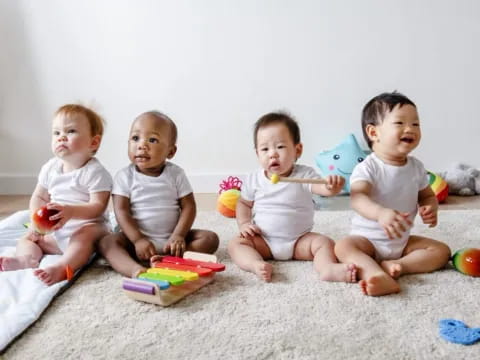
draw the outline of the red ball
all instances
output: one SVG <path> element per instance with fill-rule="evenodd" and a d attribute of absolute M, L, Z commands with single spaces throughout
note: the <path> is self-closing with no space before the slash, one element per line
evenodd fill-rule
<path fill-rule="evenodd" d="M 33 224 L 36 231 L 41 234 L 46 234 L 52 231 L 52 229 L 61 219 L 53 220 L 48 219 L 60 211 L 52 209 L 48 209 L 44 206 L 40 208 L 33 214 L 32 219 Z"/>
<path fill-rule="evenodd" d="M 470 248 L 462 249 L 456 252 L 453 257 L 453 264 L 456 269 L 464 274 L 476 277 L 480 277 L 480 249 Z"/>

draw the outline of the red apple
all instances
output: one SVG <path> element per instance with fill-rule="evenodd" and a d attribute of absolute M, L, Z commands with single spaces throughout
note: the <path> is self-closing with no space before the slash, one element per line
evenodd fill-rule
<path fill-rule="evenodd" d="M 36 231 L 41 234 L 46 234 L 52 231 L 52 227 L 56 225 L 60 219 L 54 220 L 49 220 L 50 217 L 58 213 L 60 211 L 52 209 L 48 209 L 44 206 L 40 208 L 33 214 L 32 219 L 33 224 Z"/>

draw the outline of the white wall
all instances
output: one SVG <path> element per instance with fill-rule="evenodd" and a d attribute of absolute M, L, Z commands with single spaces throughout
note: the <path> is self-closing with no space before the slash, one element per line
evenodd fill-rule
<path fill-rule="evenodd" d="M 462 161 L 480 168 L 478 104 L 480 77 L 480 2 L 473 0 L 375 1 L 371 0 L 319 1 L 194 0 L 188 1 L 66 1 L 62 0 L 0 1 L 0 193 L 30 193 L 39 168 L 51 155 L 49 144 L 51 114 L 62 104 L 79 101 L 94 106 L 109 122 L 98 157 L 112 173 L 127 164 L 127 136 L 131 120 L 141 112 L 152 109 L 163 110 L 175 120 L 179 129 L 179 150 L 174 160 L 186 170 L 197 192 L 217 192 L 218 183 L 225 175 L 246 173 L 257 167 L 250 128 L 259 116 L 272 110 L 288 109 L 301 123 L 304 146 L 303 163 L 314 165 L 314 156 L 319 151 L 333 146 L 352 131 L 361 140 L 360 111 L 365 102 L 378 93 L 398 89 L 417 103 L 423 126 L 423 140 L 415 154 L 432 170 L 443 170 L 453 162 Z"/>

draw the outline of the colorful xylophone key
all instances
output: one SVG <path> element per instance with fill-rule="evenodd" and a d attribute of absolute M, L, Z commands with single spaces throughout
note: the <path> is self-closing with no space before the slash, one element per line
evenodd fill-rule
<path fill-rule="evenodd" d="M 173 263 L 156 262 L 154 265 L 155 268 L 161 268 L 175 270 L 188 271 L 195 272 L 200 276 L 204 276 L 211 275 L 213 271 L 212 269 L 197 267 L 185 265 L 181 265 Z"/>
<path fill-rule="evenodd" d="M 136 300 L 158 304 L 164 306 L 168 306 L 213 281 L 216 272 L 225 270 L 225 266 L 216 262 L 217 258 L 213 255 L 190 252 L 186 252 L 182 258 L 168 256 L 164 257 L 160 263 L 156 263 L 154 268 L 148 269 L 146 273 L 141 273 L 137 279 L 129 279 L 125 278 L 123 282 L 123 291 L 130 297 Z M 201 263 L 210 267 L 208 268 L 200 267 Z M 163 259 L 167 259 L 166 263 Z M 178 264 L 182 262 L 186 264 Z"/>
<path fill-rule="evenodd" d="M 217 272 L 223 271 L 225 269 L 225 265 L 217 263 L 201 261 L 170 256 L 166 256 L 162 258 L 162 262 L 167 263 L 171 263 L 180 265 L 184 265 L 196 267 L 207 268 Z"/>

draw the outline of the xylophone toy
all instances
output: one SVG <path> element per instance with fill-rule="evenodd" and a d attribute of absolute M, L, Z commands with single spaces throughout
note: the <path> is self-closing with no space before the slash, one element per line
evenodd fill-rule
<path fill-rule="evenodd" d="M 218 263 L 215 255 L 206 254 L 195 252 L 185 252 L 183 258 L 171 256 L 166 256 L 162 258 L 160 262 L 155 263 L 155 267 L 148 269 L 146 273 L 141 273 L 137 279 L 124 278 L 122 287 L 127 296 L 133 299 L 156 304 L 164 306 L 168 306 L 176 302 L 213 281 L 216 273 L 225 270 L 225 265 Z"/>

